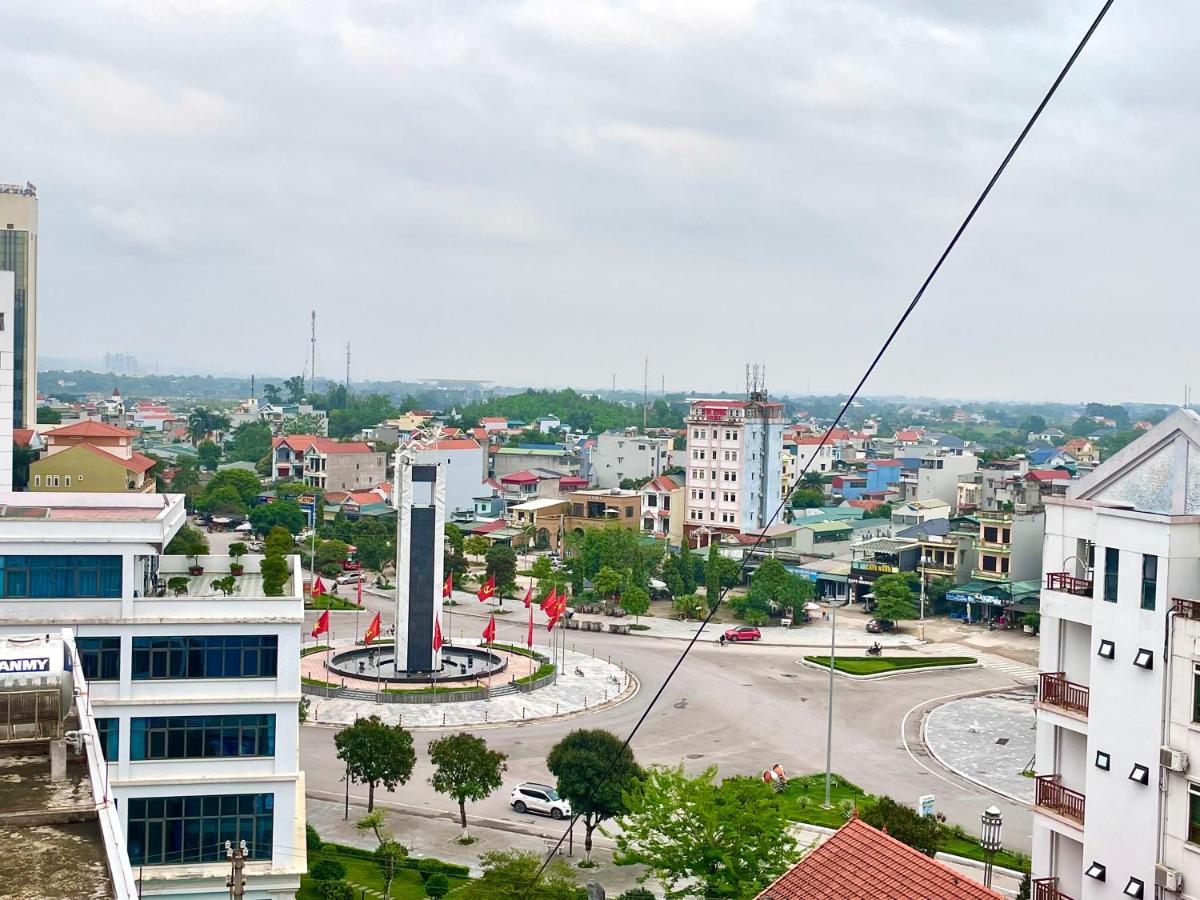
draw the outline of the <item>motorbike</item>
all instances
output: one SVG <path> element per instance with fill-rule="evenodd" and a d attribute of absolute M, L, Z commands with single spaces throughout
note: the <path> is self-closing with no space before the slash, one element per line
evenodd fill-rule
<path fill-rule="evenodd" d="M 882 656 L 882 646 L 876 643 L 866 649 L 866 655 L 880 657 Z"/>

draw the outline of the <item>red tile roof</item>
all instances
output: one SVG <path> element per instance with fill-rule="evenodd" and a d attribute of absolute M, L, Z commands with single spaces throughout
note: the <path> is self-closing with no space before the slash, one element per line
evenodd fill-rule
<path fill-rule="evenodd" d="M 900 460 L 894 459 L 878 459 L 871 462 L 878 468 L 885 467 L 899 467 L 902 465 Z"/>
<path fill-rule="evenodd" d="M 885 501 L 879 500 L 854 499 L 847 501 L 848 505 L 855 508 L 860 508 L 869 511 L 882 504 Z"/>
<path fill-rule="evenodd" d="M 702 408 L 744 408 L 748 405 L 748 401 L 722 400 L 697 400 L 692 402 L 690 406 Z"/>
<path fill-rule="evenodd" d="M 587 479 L 576 476 L 571 476 L 563 476 L 559 479 L 560 487 L 564 488 L 581 487 L 586 487 L 588 483 Z"/>
<path fill-rule="evenodd" d="M 491 417 L 483 417 L 479 420 L 481 425 L 485 423 L 498 424 L 502 424 L 507 425 L 508 420 L 504 417 L 495 416 Z"/>
<path fill-rule="evenodd" d="M 295 452 L 303 453 L 317 441 L 322 439 L 321 436 L 301 434 L 278 436 L 272 438 L 272 450 L 282 445 L 286 445 Z"/>
<path fill-rule="evenodd" d="M 507 527 L 507 523 L 501 519 L 493 522 L 486 523 L 477 527 L 470 529 L 473 534 L 487 534 L 501 529 Z"/>
<path fill-rule="evenodd" d="M 109 460 L 118 463 L 128 470 L 137 473 L 146 472 L 155 464 L 155 460 L 138 453 L 133 453 L 130 459 L 124 459 L 91 444 L 84 443 L 79 446 Z"/>
<path fill-rule="evenodd" d="M 499 477 L 502 484 L 526 484 L 540 481 L 541 477 L 529 470 L 524 470 Z"/>
<path fill-rule="evenodd" d="M 131 438 L 135 436 L 134 432 L 123 429 L 101 422 L 88 420 L 60 427 L 47 432 L 47 435 L 57 437 L 126 437 Z"/>
<path fill-rule="evenodd" d="M 1071 472 L 1061 469 L 1033 469 L 1028 471 L 1026 478 L 1029 480 L 1039 481 L 1056 480 L 1071 480 Z"/>
<path fill-rule="evenodd" d="M 13 428 L 13 441 L 16 446 L 25 447 L 29 446 L 35 433 L 33 429 L 17 428 Z"/>
<path fill-rule="evenodd" d="M 678 489 L 681 485 L 668 475 L 661 475 L 656 477 L 646 484 L 643 489 L 647 489 L 663 493 L 670 493 Z M 567 481 L 564 478 L 562 482 Z"/>
<path fill-rule="evenodd" d="M 921 429 L 906 429 L 895 432 L 894 440 L 899 441 L 918 441 L 921 439 L 923 432 Z"/>
<path fill-rule="evenodd" d="M 431 449 L 442 450 L 462 450 L 479 449 L 480 445 L 476 440 L 469 438 L 449 438 L 438 441 L 436 444 L 431 445 Z"/>
<path fill-rule="evenodd" d="M 757 900 L 934 900 L 999 900 L 1002 896 L 858 819 L 854 818 L 758 895 Z"/>

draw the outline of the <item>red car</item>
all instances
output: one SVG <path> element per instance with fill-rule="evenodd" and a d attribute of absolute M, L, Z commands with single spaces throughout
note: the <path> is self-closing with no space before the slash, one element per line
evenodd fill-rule
<path fill-rule="evenodd" d="M 755 641 L 760 640 L 762 636 L 758 627 L 754 626 L 738 626 L 725 631 L 724 636 L 727 641 Z"/>

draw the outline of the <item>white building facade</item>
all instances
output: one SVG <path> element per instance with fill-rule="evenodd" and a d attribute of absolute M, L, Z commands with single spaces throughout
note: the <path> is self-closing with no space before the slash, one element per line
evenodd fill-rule
<path fill-rule="evenodd" d="M 1200 416 L 1185 410 L 1175 413 L 1069 488 L 1066 498 L 1047 498 L 1041 629 L 1033 846 L 1034 896 L 1042 899 L 1165 898 L 1200 896 L 1200 790 L 1200 753 L 1200 639 Z"/>
<path fill-rule="evenodd" d="M 487 454 L 477 441 L 469 438 L 445 438 L 431 446 L 418 449 L 413 452 L 413 463 L 421 465 L 441 465 L 440 478 L 444 486 L 446 515 L 451 515 L 456 512 L 473 510 L 475 498 L 480 496 L 486 475 Z"/>
<path fill-rule="evenodd" d="M 713 532 L 735 534 L 764 527 L 782 500 L 783 493 L 781 453 L 785 423 L 782 404 L 767 401 L 765 395 L 753 395 L 749 401 L 693 399 L 686 419 L 687 447 L 685 496 L 687 511 L 684 523 L 685 533 L 695 546 L 705 546 Z"/>
<path fill-rule="evenodd" d="M 189 576 L 190 559 L 161 553 L 184 521 L 183 497 L 177 495 L 12 493 L 0 495 L 0 634 L 73 628 L 107 762 L 108 779 L 133 869 L 142 871 L 142 897 L 221 898 L 228 896 L 224 841 L 247 842 L 246 893 L 248 900 L 292 899 L 306 868 L 304 784 L 298 749 L 299 655 L 304 607 L 295 556 L 282 597 L 264 596 L 258 557 L 242 557 L 245 572 L 227 597 L 211 581 L 229 573 L 229 557 L 198 557 L 205 574 Z"/>
<path fill-rule="evenodd" d="M 590 480 L 593 485 L 600 488 L 616 488 L 626 479 L 655 478 L 671 467 L 672 440 L 668 438 L 649 437 L 632 432 L 604 432 L 597 435 L 591 454 Z"/>

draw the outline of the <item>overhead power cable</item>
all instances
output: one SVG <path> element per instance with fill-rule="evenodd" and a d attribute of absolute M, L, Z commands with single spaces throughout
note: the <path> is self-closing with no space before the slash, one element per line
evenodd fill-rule
<path fill-rule="evenodd" d="M 919 303 L 951 253 L 1068 74 L 1115 1 L 1106 0 L 1075 48 L 960 224 L 841 407 L 834 421 L 823 434 L 819 444 L 784 495 L 783 499 L 744 556 L 738 571 L 739 582 L 747 564 L 765 537 L 766 532 L 780 515 L 811 465 L 826 445 L 866 383 Z M 688 643 L 623 742 L 621 749 L 610 762 L 601 781 L 605 780 L 660 699 L 725 598 L 729 587 L 725 587 Z M 550 850 L 534 878 L 535 883 L 555 856 L 580 816 L 580 812 L 574 812 L 568 828 Z"/>

